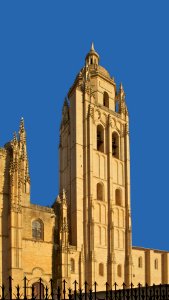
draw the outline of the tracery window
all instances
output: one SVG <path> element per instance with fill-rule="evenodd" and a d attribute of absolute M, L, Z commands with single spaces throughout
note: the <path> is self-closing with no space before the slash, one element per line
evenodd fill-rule
<path fill-rule="evenodd" d="M 44 229 L 43 222 L 39 219 L 37 219 L 33 221 L 32 224 L 32 237 L 36 239 L 37 240 L 43 240 L 44 236 L 44 231 L 43 233 Z"/>

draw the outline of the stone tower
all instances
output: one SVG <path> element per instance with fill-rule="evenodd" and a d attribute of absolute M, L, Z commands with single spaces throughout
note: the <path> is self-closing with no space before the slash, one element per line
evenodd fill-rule
<path fill-rule="evenodd" d="M 107 70 L 99 64 L 99 56 L 92 43 L 90 51 L 87 55 L 85 61 L 85 65 L 77 76 L 72 87 L 69 89 L 68 98 L 64 101 L 60 134 L 60 191 L 66 190 L 67 206 L 67 217 L 69 236 L 69 255 L 72 256 L 70 264 L 71 270 L 76 266 L 71 278 L 75 277 L 82 284 L 85 280 L 91 285 L 96 279 L 100 289 L 105 289 L 104 285 L 106 281 L 111 285 L 116 281 L 119 284 L 131 282 L 132 270 L 131 245 L 130 184 L 130 160 L 129 137 L 129 120 L 127 107 L 125 101 L 125 95 L 122 84 L 118 91 L 113 78 L 111 78 Z M 65 277 L 60 274 L 61 278 Z"/>

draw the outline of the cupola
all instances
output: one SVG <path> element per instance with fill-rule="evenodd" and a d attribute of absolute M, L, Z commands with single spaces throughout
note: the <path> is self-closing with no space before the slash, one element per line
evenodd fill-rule
<path fill-rule="evenodd" d="M 97 52 L 95 51 L 94 47 L 94 43 L 92 42 L 91 48 L 89 53 L 86 55 L 86 60 L 85 58 L 86 65 L 98 65 L 99 63 L 99 56 Z"/>

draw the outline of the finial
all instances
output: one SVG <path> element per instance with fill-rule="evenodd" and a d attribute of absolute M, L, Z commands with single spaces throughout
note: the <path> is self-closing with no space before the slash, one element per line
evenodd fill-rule
<path fill-rule="evenodd" d="M 91 48 L 90 50 L 92 51 L 95 51 L 94 47 L 94 43 L 92 41 Z"/>

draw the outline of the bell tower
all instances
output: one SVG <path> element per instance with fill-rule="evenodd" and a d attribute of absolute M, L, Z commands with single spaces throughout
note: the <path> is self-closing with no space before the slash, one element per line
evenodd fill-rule
<path fill-rule="evenodd" d="M 99 56 L 92 43 L 91 48 L 85 59 L 85 66 L 81 69 L 68 93 L 68 100 L 66 98 L 63 106 L 62 119 L 60 131 L 60 191 L 66 190 L 67 201 L 69 237 L 69 242 L 83 257 L 82 265 L 81 269 L 83 273 L 78 276 L 82 281 L 86 281 L 92 285 L 96 280 L 99 285 L 100 289 L 105 289 L 104 285 L 106 281 L 111 285 L 116 281 L 119 285 L 124 282 L 127 284 L 132 281 L 131 234 L 130 182 L 129 116 L 125 100 L 125 94 L 122 83 L 118 91 L 114 80 L 106 69 L 99 64 Z M 83 249 L 83 256 L 80 250 Z"/>

